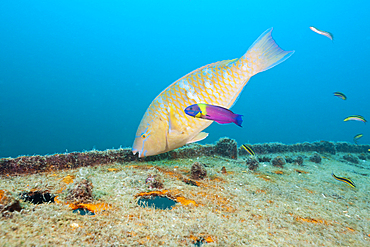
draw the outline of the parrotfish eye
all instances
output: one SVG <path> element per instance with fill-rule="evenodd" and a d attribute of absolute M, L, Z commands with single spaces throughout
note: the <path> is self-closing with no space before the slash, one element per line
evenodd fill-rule
<path fill-rule="evenodd" d="M 147 139 L 150 135 L 150 131 L 148 131 L 148 128 L 150 127 L 148 127 L 138 135 L 134 137 L 136 138 Z"/>

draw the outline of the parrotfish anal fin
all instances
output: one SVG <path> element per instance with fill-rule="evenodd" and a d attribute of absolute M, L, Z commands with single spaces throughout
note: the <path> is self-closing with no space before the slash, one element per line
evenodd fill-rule
<path fill-rule="evenodd" d="M 167 131 L 171 134 L 172 132 L 181 133 L 183 128 L 180 127 L 182 126 L 179 126 L 176 120 L 175 113 L 175 112 L 172 106 L 170 106 L 169 109 L 169 131 Z"/>
<path fill-rule="evenodd" d="M 200 141 L 204 139 L 208 136 L 208 133 L 202 132 L 201 132 L 191 140 L 187 142 L 187 144 L 196 142 Z"/>

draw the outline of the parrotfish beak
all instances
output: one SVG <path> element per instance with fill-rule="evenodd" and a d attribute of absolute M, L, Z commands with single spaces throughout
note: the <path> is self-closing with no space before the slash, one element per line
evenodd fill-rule
<path fill-rule="evenodd" d="M 192 105 L 191 105 L 185 108 L 184 111 L 187 115 L 194 117 L 201 112 L 201 111 L 198 105 L 196 104 Z"/>
<path fill-rule="evenodd" d="M 133 148 L 132 151 L 132 152 L 135 156 L 136 153 L 138 153 L 138 157 L 141 158 L 147 156 L 146 154 L 147 152 L 143 150 L 144 151 L 138 151 L 138 150 Z"/>
<path fill-rule="evenodd" d="M 138 153 L 138 157 L 140 157 L 140 152 L 138 150 L 134 149 L 132 149 L 132 152 L 134 156 L 137 152 Z"/>
<path fill-rule="evenodd" d="M 146 156 L 145 153 L 146 155 L 146 150 L 144 148 L 144 142 L 142 138 L 140 136 L 139 138 L 135 138 L 134 143 L 132 148 L 132 152 L 135 156 L 136 153 L 138 153 L 138 157 L 140 158 Z"/>

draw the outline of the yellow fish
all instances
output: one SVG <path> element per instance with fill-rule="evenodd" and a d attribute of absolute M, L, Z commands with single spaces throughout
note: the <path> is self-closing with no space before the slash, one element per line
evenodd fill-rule
<path fill-rule="evenodd" d="M 155 155 L 166 152 L 180 147 L 186 144 L 196 142 L 205 139 L 209 134 L 201 131 L 208 127 L 214 121 L 196 119 L 185 114 L 184 109 L 190 105 L 201 103 L 216 105 L 229 109 L 234 104 L 244 87 L 252 76 L 258 73 L 269 69 L 279 64 L 289 58 L 295 51 L 284 51 L 276 44 L 271 35 L 272 27 L 261 35 L 241 58 L 216 62 L 197 69 L 174 82 L 157 96 L 152 102 L 146 111 L 141 121 L 137 131 L 132 150 L 135 155 L 137 152 L 139 157 Z"/>

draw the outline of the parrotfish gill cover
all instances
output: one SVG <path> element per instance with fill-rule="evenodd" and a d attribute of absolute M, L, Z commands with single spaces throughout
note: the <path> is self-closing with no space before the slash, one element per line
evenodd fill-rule
<path fill-rule="evenodd" d="M 184 76 L 173 83 L 158 95 L 152 102 L 146 111 L 137 130 L 132 150 L 134 154 L 138 153 L 140 157 L 154 155 L 166 152 L 177 148 L 189 143 L 200 141 L 207 137 L 207 133 L 201 131 L 208 127 L 213 121 L 204 121 L 186 116 L 184 109 L 188 106 L 201 102 L 212 105 L 217 105 L 228 109 L 234 104 L 244 87 L 252 76 L 258 73 L 269 69 L 284 61 L 292 55 L 294 51 L 284 51 L 276 44 L 271 35 L 272 27 L 261 35 L 241 58 L 216 62 L 202 67 Z"/>

